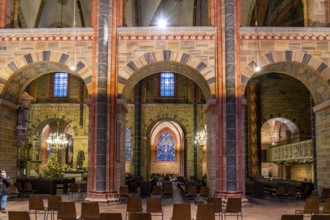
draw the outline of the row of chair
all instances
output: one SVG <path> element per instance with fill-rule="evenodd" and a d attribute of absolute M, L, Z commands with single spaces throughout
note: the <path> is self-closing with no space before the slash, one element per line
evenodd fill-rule
<path fill-rule="evenodd" d="M 209 197 L 206 204 L 203 203 L 198 204 L 197 212 L 198 219 L 210 219 L 209 215 L 213 216 L 212 219 L 214 219 L 215 215 L 219 215 L 219 219 L 225 217 L 229 215 L 236 215 L 238 220 L 239 216 L 243 220 L 242 211 L 242 202 L 241 198 L 236 198 L 232 197 L 228 198 L 225 209 L 222 208 L 223 204 L 221 197 Z M 164 218 L 164 214 L 160 197 L 148 197 L 146 203 L 146 209 L 144 210 L 142 205 L 142 201 L 141 197 L 137 196 L 131 196 L 127 198 L 126 216 L 126 220 L 131 213 L 139 213 L 146 212 L 152 215 L 157 215 L 162 216 L 162 220 Z M 173 220 L 178 219 L 183 220 L 187 219 L 191 219 L 190 203 L 186 203 L 182 204 L 173 204 L 173 213 L 172 218 Z M 205 214 L 205 218 L 201 217 Z M 207 207 L 212 206 L 212 209 Z M 209 206 L 204 207 L 207 204 Z M 200 213 L 204 213 L 203 215 Z"/>
<path fill-rule="evenodd" d="M 308 197 L 310 198 L 306 198 L 303 209 L 301 210 L 295 210 L 295 214 L 309 215 L 320 214 L 325 214 L 330 215 L 330 198 L 326 198 L 322 206 L 321 205 L 321 199 L 318 197 Z"/>
<path fill-rule="evenodd" d="M 285 214 L 281 216 L 281 220 L 304 220 L 304 215 L 297 215 L 289 214 Z M 311 220 L 330 220 L 330 215 L 326 215 L 314 214 L 316 215 L 312 215 Z"/>

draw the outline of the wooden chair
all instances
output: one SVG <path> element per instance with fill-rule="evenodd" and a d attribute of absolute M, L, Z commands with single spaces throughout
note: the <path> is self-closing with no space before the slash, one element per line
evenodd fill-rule
<path fill-rule="evenodd" d="M 98 202 L 82 202 L 81 205 L 81 214 L 80 219 L 83 220 L 98 220 L 100 219 L 100 215 L 99 204 Z"/>
<path fill-rule="evenodd" d="M 9 189 L 8 198 L 11 198 L 9 199 L 14 198 L 16 201 L 19 195 L 19 192 L 16 186 L 14 185 L 16 184 L 10 184 Z"/>
<path fill-rule="evenodd" d="M 81 183 L 79 189 L 79 198 L 82 200 L 84 200 L 85 195 L 86 197 L 87 189 L 87 183 Z"/>
<path fill-rule="evenodd" d="M 172 182 L 168 182 L 168 183 L 162 185 L 162 198 L 172 198 L 172 202 L 173 200 L 173 187 Z"/>
<path fill-rule="evenodd" d="M 129 187 L 127 186 L 120 186 L 119 189 L 119 195 L 118 193 L 119 199 L 119 203 L 121 203 L 127 200 L 128 197 L 130 196 L 129 191 Z"/>
<path fill-rule="evenodd" d="M 147 200 L 146 207 L 146 211 L 147 213 L 151 213 L 151 215 L 155 215 L 162 216 L 162 220 L 164 219 L 164 212 L 162 207 L 161 198 L 159 197 L 148 197 Z"/>
<path fill-rule="evenodd" d="M 197 186 L 195 185 L 191 185 L 187 186 L 187 191 L 185 197 L 185 201 L 187 201 L 187 199 L 194 199 L 195 203 L 197 200 Z"/>
<path fill-rule="evenodd" d="M 197 209 L 196 216 L 196 220 L 215 220 L 214 209 L 214 205 L 212 204 L 198 204 Z"/>
<path fill-rule="evenodd" d="M 200 197 L 201 198 L 205 200 L 207 200 L 209 196 L 209 187 L 205 186 L 201 186 L 198 194 L 198 199 L 197 199 L 198 201 Z"/>
<path fill-rule="evenodd" d="M 330 220 L 330 215 L 326 215 L 314 214 L 316 215 L 312 215 L 311 220 Z"/>
<path fill-rule="evenodd" d="M 330 188 L 323 188 L 321 192 L 321 201 L 323 201 L 327 198 L 330 198 Z"/>
<path fill-rule="evenodd" d="M 285 214 L 281 216 L 281 220 L 303 220 L 303 217 L 305 216 L 301 215 L 287 214 Z"/>
<path fill-rule="evenodd" d="M 29 212 L 27 211 L 8 211 L 8 220 L 31 220 L 30 217 Z"/>
<path fill-rule="evenodd" d="M 122 214 L 120 213 L 100 213 L 100 220 L 122 220 Z"/>
<path fill-rule="evenodd" d="M 214 205 L 214 209 L 215 215 L 218 214 L 219 216 L 219 220 L 220 218 L 223 219 L 222 214 L 223 214 L 222 207 L 222 198 L 220 197 L 209 197 L 207 201 L 208 205 L 209 204 L 213 203 Z"/>
<path fill-rule="evenodd" d="M 295 210 L 295 214 L 300 214 L 304 215 L 306 214 L 308 215 L 319 214 L 320 200 L 320 198 L 314 197 L 308 197 L 310 198 L 306 198 L 303 210 Z"/>
<path fill-rule="evenodd" d="M 125 219 L 127 219 L 129 214 L 133 212 L 142 212 L 144 211 L 142 207 L 142 202 L 141 197 L 137 196 L 130 196 L 127 198 L 127 202 L 126 215 Z"/>
<path fill-rule="evenodd" d="M 155 185 L 152 187 L 151 196 L 159 197 L 162 197 L 162 186 L 160 185 Z"/>
<path fill-rule="evenodd" d="M 76 202 L 59 202 L 58 205 L 58 210 L 57 219 L 66 220 L 76 220 L 77 218 L 75 203 Z"/>
<path fill-rule="evenodd" d="M 23 185 L 23 192 L 26 196 L 30 196 L 29 195 L 34 193 L 35 191 L 32 186 L 32 183 L 30 182 L 24 182 Z"/>
<path fill-rule="evenodd" d="M 238 220 L 239 215 L 243 220 L 242 212 L 242 208 L 241 207 L 242 203 L 242 199 L 240 198 L 229 197 L 227 201 L 227 204 L 224 213 L 224 217 L 226 220 L 226 216 L 231 215 L 236 215 Z"/>
<path fill-rule="evenodd" d="M 184 203 L 186 204 L 173 204 L 172 219 L 173 220 L 190 220 L 192 219 L 191 214 L 191 205 L 188 203 Z"/>
<path fill-rule="evenodd" d="M 69 197 L 67 198 L 70 198 L 70 195 L 72 199 L 74 194 L 78 194 L 79 192 L 79 187 L 77 183 L 70 183 L 69 186 Z"/>
<path fill-rule="evenodd" d="M 17 182 L 13 184 L 16 186 L 16 187 L 18 191 L 18 197 L 23 196 L 24 196 L 24 192 L 23 187 L 21 182 Z"/>
<path fill-rule="evenodd" d="M 130 214 L 129 220 L 152 220 L 151 215 L 150 213 L 133 213 L 135 212 L 131 213 Z"/>
<path fill-rule="evenodd" d="M 276 189 L 276 197 L 277 199 L 281 199 L 282 200 L 286 198 L 286 185 L 278 185 Z"/>
<path fill-rule="evenodd" d="M 322 214 L 326 214 L 330 215 L 330 198 L 326 198 L 323 205 Z"/>
<path fill-rule="evenodd" d="M 291 185 L 288 186 L 287 194 L 287 198 L 290 199 L 290 198 L 293 199 L 297 199 L 297 186 Z"/>
<path fill-rule="evenodd" d="M 59 201 L 60 202 L 62 201 L 62 197 L 58 195 L 50 195 L 50 197 L 49 195 L 47 199 L 48 201 L 48 205 L 46 209 L 46 214 L 45 219 L 49 219 L 48 218 L 49 211 L 51 214 L 51 219 L 54 220 L 55 220 L 55 212 L 59 211 L 58 210 Z"/>
<path fill-rule="evenodd" d="M 35 218 L 37 220 L 37 214 L 41 212 L 39 211 L 43 212 L 44 216 L 46 214 L 46 210 L 44 205 L 43 198 L 39 195 L 30 195 L 29 198 L 29 203 L 28 201 L 29 209 L 29 213 L 33 210 L 34 210 Z"/>

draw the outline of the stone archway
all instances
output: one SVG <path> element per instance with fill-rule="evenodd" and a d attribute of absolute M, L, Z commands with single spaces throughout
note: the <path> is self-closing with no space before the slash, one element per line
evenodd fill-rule
<path fill-rule="evenodd" d="M 73 57 L 67 54 L 49 51 L 42 51 L 40 52 L 26 54 L 21 57 L 16 59 L 8 64 L 6 68 L 2 69 L 0 72 L 0 78 L 2 79 L 0 82 L 0 89 L 1 97 L 5 99 L 14 103 L 17 103 L 18 95 L 22 93 L 27 85 L 32 81 L 37 78 L 45 74 L 48 74 L 52 72 L 57 72 L 61 71 L 70 73 L 79 77 L 85 82 L 88 92 L 91 93 L 92 79 L 92 73 L 90 69 L 82 62 L 77 60 Z M 70 69 L 70 63 L 75 63 L 76 68 L 74 71 Z"/>
<path fill-rule="evenodd" d="M 326 122 L 330 120 L 330 116 L 326 113 L 330 107 L 330 91 L 329 84 L 330 70 L 327 64 L 326 64 L 321 60 L 309 54 L 296 51 L 282 51 L 280 52 L 268 53 L 258 59 L 262 65 L 262 71 L 257 72 L 253 69 L 257 61 L 252 61 L 247 66 L 242 69 L 241 78 L 243 83 L 242 90 L 242 97 L 243 97 L 247 87 L 247 83 L 255 77 L 259 76 L 266 73 L 281 73 L 293 77 L 302 83 L 310 92 L 315 104 L 313 111 L 315 115 L 315 135 L 314 154 L 315 156 L 314 165 L 317 171 L 317 176 L 315 176 L 314 183 L 316 185 L 315 189 L 321 189 L 325 187 L 329 187 L 330 183 L 326 177 L 329 176 L 329 172 L 323 165 L 329 162 L 330 153 L 324 153 L 327 146 L 326 142 L 330 140 L 330 135 L 323 135 L 329 133 L 329 127 Z"/>

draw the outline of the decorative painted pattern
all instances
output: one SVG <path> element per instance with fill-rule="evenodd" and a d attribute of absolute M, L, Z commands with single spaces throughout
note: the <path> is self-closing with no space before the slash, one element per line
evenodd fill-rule
<path fill-rule="evenodd" d="M 271 154 L 271 161 L 275 162 L 284 161 L 307 160 L 311 160 L 313 156 L 312 140 L 306 140 L 308 141 L 304 141 L 290 144 L 272 148 L 269 150 Z"/>
<path fill-rule="evenodd" d="M 92 41 L 93 39 L 93 35 L 89 33 L 83 34 L 82 33 L 76 34 L 32 34 L 34 33 L 25 34 L 19 33 L 21 34 L 1 34 L 0 32 L 0 41 L 12 42 L 21 41 L 71 41 Z"/>
<path fill-rule="evenodd" d="M 121 33 L 118 37 L 119 40 L 167 40 L 215 40 L 215 35 L 212 33 L 208 34 L 202 33 L 191 34 L 187 33 L 171 34 L 161 34 L 143 33 L 137 34 L 125 33 Z"/>
<path fill-rule="evenodd" d="M 322 33 L 273 33 L 257 33 L 259 34 L 253 33 L 241 33 L 240 38 L 242 40 L 297 40 L 301 41 L 306 40 L 328 41 L 330 40 L 330 34 Z"/>

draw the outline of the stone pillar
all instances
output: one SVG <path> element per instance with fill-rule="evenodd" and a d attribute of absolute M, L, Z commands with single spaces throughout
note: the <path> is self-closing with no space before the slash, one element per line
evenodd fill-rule
<path fill-rule="evenodd" d="M 330 170 L 328 166 L 330 163 L 330 152 L 329 148 L 330 138 L 330 134 L 329 130 L 330 124 L 330 113 L 329 115 L 330 107 L 330 101 L 326 101 L 326 102 L 318 105 L 313 108 L 315 115 L 315 119 L 316 141 L 316 154 L 317 174 L 318 180 L 317 182 L 318 186 L 317 188 L 320 193 L 323 188 L 330 187 Z"/>
<path fill-rule="evenodd" d="M 90 131 L 90 138 L 91 138 L 89 146 L 89 169 L 88 178 L 90 191 L 89 191 L 86 199 L 102 201 L 106 201 L 107 186 L 108 182 L 107 171 L 107 155 L 108 141 L 107 137 L 108 125 L 108 84 L 107 86 L 108 79 L 109 65 L 108 61 L 109 53 L 108 49 L 109 41 L 109 8 L 113 1 L 103 0 L 99 0 L 98 11 L 99 9 L 98 18 L 98 27 L 99 27 L 97 35 L 98 51 L 97 73 L 95 78 L 96 82 L 94 84 L 96 88 L 93 94 L 92 99 L 90 115 L 91 122 Z"/>
<path fill-rule="evenodd" d="M 328 0 L 305 0 L 303 1 L 304 5 L 304 8 L 306 11 L 307 9 L 308 17 L 308 26 L 311 27 L 322 27 L 329 26 L 329 13 Z M 306 7 L 308 8 L 306 9 L 305 9 Z"/>
<path fill-rule="evenodd" d="M 258 156 L 261 149 L 258 143 L 260 143 L 259 136 L 258 132 L 259 134 L 260 128 L 258 127 L 259 117 L 258 119 L 259 106 L 258 99 L 259 101 L 258 95 L 259 97 L 258 90 L 258 81 L 249 82 L 249 83 L 247 87 L 247 91 L 248 113 L 247 111 L 248 116 L 248 120 L 247 127 L 249 136 L 247 137 L 248 139 L 248 176 L 251 177 L 255 177 L 260 176 L 260 169 L 261 171 L 259 156 Z"/>
<path fill-rule="evenodd" d="M 210 195 L 214 195 L 215 192 L 219 190 L 218 187 L 218 181 L 222 181 L 222 179 L 219 179 L 218 173 L 218 169 L 219 169 L 223 168 L 218 166 L 218 159 L 217 155 L 219 155 L 218 150 L 219 152 L 218 145 L 218 138 L 222 138 L 218 136 L 218 120 L 216 100 L 214 99 L 210 99 L 207 104 L 205 108 L 205 112 L 207 116 L 207 147 L 206 151 L 207 171 L 208 175 L 207 178 L 207 182 L 210 189 Z"/>
<path fill-rule="evenodd" d="M 19 104 L 17 112 L 17 127 L 16 125 L 17 131 L 17 136 L 19 146 L 25 139 L 26 139 L 28 134 L 27 133 L 29 117 L 29 108 L 31 101 L 34 98 L 27 93 L 25 92 L 19 96 Z"/>
<path fill-rule="evenodd" d="M 135 117 L 134 140 L 133 161 L 134 167 L 133 165 L 134 171 L 134 176 L 138 177 L 141 176 L 141 122 L 142 124 L 141 113 L 142 109 L 141 108 L 141 84 L 140 82 L 136 84 L 135 91 L 135 108 L 134 119 Z"/>
<path fill-rule="evenodd" d="M 224 101 L 225 115 L 226 116 L 225 121 L 225 140 L 226 170 L 226 192 L 237 192 L 237 142 L 238 144 L 237 135 L 237 121 L 238 121 L 237 117 L 239 113 L 237 111 L 237 99 L 235 79 L 236 79 L 236 67 L 235 69 L 236 62 L 235 57 L 236 49 L 235 40 L 236 38 L 235 33 L 236 33 L 235 28 L 236 15 L 235 10 L 235 0 L 225 0 L 225 41 L 225 91 L 226 97 Z"/>

